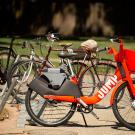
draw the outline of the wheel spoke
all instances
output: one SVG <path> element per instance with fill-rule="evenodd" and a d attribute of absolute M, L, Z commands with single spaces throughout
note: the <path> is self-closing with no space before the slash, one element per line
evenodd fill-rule
<path fill-rule="evenodd" d="M 72 103 L 64 102 L 60 102 L 58 101 L 45 99 L 41 97 L 41 96 L 37 94 L 38 95 L 34 98 L 31 98 L 33 94 L 34 91 L 30 90 L 29 90 L 26 95 L 26 107 L 30 116 L 38 123 L 42 125 L 52 126 L 61 125 L 61 124 L 66 122 L 74 113 L 75 107 L 76 109 L 76 104 Z"/>
<path fill-rule="evenodd" d="M 114 102 L 112 108 L 115 116 L 120 123 L 126 127 L 130 129 L 135 130 L 135 109 L 132 105 L 132 96 L 131 96 L 128 88 L 128 84 L 127 83 L 123 83 L 125 84 L 122 84 L 116 92 L 114 99 Z M 135 81 L 132 82 L 135 83 Z"/>

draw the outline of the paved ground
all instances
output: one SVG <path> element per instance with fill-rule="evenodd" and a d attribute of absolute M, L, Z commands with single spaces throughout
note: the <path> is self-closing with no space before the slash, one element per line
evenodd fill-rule
<path fill-rule="evenodd" d="M 135 133 L 134 131 L 131 131 L 123 127 L 120 127 L 120 125 L 118 125 L 115 118 L 114 117 L 111 109 L 105 110 L 95 110 L 95 112 L 98 116 L 101 119 L 99 120 L 95 119 L 91 114 L 85 114 L 85 116 L 87 119 L 87 121 L 88 127 L 86 127 L 85 128 L 83 119 L 80 113 L 76 112 L 74 116 L 71 119 L 68 124 L 58 127 L 49 127 L 33 126 L 25 125 L 25 128 L 17 128 L 17 120 L 19 112 L 18 111 L 16 107 L 11 107 L 8 105 L 7 107 L 9 111 L 10 114 L 9 119 L 3 120 L 5 121 L 0 121 L 0 135 L 11 135 L 9 134 L 16 135 L 55 135 L 61 135 L 59 134 L 66 135 L 86 135 L 90 134 L 95 135 L 118 135 L 134 135 Z"/>
<path fill-rule="evenodd" d="M 135 133 L 134 131 L 129 130 L 126 128 L 120 126 L 114 116 L 111 109 L 103 110 L 99 110 L 95 109 L 94 111 L 100 119 L 98 120 L 90 114 L 85 114 L 86 119 L 87 121 L 88 127 L 85 127 L 85 125 L 82 117 L 80 113 L 76 112 L 67 124 L 62 126 L 56 127 L 47 127 L 35 126 L 25 125 L 25 127 L 23 128 L 17 128 L 17 120 L 19 116 L 19 112 L 16 106 L 12 107 L 9 105 L 6 106 L 6 107 L 9 111 L 9 119 L 3 120 L 5 121 L 0 121 L 0 135 L 91 135 L 109 135 L 134 135 Z M 108 97 L 106 102 L 109 103 L 109 100 L 107 100 L 111 98 Z"/>

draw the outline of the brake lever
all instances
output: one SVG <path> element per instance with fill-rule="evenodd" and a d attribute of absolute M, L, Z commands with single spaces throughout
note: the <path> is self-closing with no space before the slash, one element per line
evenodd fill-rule
<path fill-rule="evenodd" d="M 110 40 L 112 43 L 117 42 L 115 43 L 120 43 L 120 39 L 118 38 L 112 38 Z"/>

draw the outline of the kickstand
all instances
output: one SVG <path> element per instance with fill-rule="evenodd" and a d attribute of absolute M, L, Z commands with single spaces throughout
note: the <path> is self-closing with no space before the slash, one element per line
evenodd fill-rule
<path fill-rule="evenodd" d="M 88 127 L 85 117 L 83 113 L 84 112 L 80 112 L 83 118 L 85 125 L 85 127 Z"/>
<path fill-rule="evenodd" d="M 91 111 L 91 113 L 98 121 L 99 119 L 99 118 L 95 112 L 93 111 Z"/>

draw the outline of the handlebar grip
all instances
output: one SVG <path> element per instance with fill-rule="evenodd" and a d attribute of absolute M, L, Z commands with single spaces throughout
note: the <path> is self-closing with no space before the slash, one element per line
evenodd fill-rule
<path fill-rule="evenodd" d="M 120 38 L 116 37 L 118 38 L 111 38 L 110 41 L 113 42 L 120 43 Z"/>
<path fill-rule="evenodd" d="M 100 50 L 99 47 L 96 51 L 96 52 L 100 52 L 105 51 L 109 48 L 106 47 L 105 48 L 101 48 Z"/>

